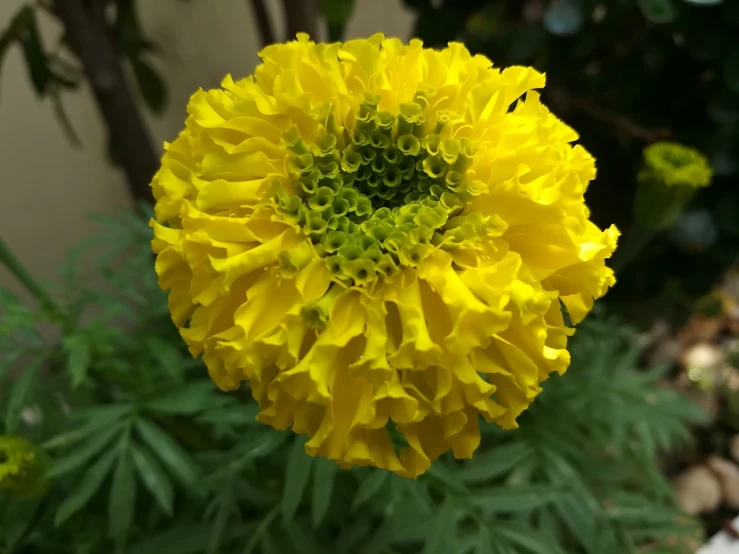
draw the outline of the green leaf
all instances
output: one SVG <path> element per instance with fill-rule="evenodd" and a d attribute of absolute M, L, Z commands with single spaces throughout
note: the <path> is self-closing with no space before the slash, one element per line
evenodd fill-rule
<path fill-rule="evenodd" d="M 504 537 L 514 544 L 521 547 L 532 554 L 565 554 L 563 550 L 546 537 L 539 536 L 538 533 L 529 527 L 517 526 L 510 522 L 507 522 L 495 527 L 495 533 Z"/>
<path fill-rule="evenodd" d="M 320 3 L 321 10 L 327 24 L 328 38 L 330 42 L 334 42 L 343 40 L 346 25 L 354 9 L 354 0 L 322 0 Z"/>
<path fill-rule="evenodd" d="M 380 469 L 372 468 L 369 475 L 363 479 L 354 498 L 352 505 L 352 510 L 354 510 L 375 496 L 382 489 L 390 474 L 388 471 Z"/>
<path fill-rule="evenodd" d="M 454 543 L 456 536 L 456 517 L 455 510 L 452 499 L 447 496 L 442 503 L 431 527 L 431 531 L 424 543 L 422 554 L 447 554 L 454 551 Z"/>
<path fill-rule="evenodd" d="M 173 512 L 173 503 L 174 493 L 172 485 L 167 475 L 153 456 L 146 448 L 133 444 L 131 450 L 133 461 L 140 478 L 146 487 L 166 514 L 171 516 Z"/>
<path fill-rule="evenodd" d="M 489 514 L 504 513 L 530 510 L 552 501 L 563 492 L 550 486 L 502 485 L 472 492 L 466 497 L 470 502 L 482 508 L 484 512 Z"/>
<path fill-rule="evenodd" d="M 103 428 L 97 433 L 92 436 L 82 445 L 75 448 L 66 456 L 55 460 L 53 465 L 49 473 L 49 478 L 57 478 L 68 474 L 76 470 L 81 467 L 92 458 L 98 454 L 116 438 L 121 433 L 122 423 L 119 423 L 110 427 Z"/>
<path fill-rule="evenodd" d="M 109 501 L 108 519 L 110 535 L 120 541 L 126 539 L 133 521 L 136 495 L 136 482 L 132 460 L 131 451 L 127 449 L 120 454 L 113 478 Z"/>
<path fill-rule="evenodd" d="M 676 20 L 678 14 L 675 6 L 673 0 L 638 0 L 638 4 L 645 16 L 650 22 L 658 24 L 670 23 Z"/>
<path fill-rule="evenodd" d="M 213 382 L 209 380 L 201 380 L 189 384 L 181 389 L 166 393 L 155 399 L 149 401 L 144 404 L 145 409 L 160 413 L 175 414 L 193 414 L 204 410 L 218 403 L 224 397 L 218 398 L 216 388 Z"/>
<path fill-rule="evenodd" d="M 285 481 L 285 486 L 282 499 L 282 517 L 284 522 L 289 522 L 294 517 L 302 498 L 309 479 L 314 458 L 308 456 L 305 452 L 304 445 L 306 441 L 305 437 L 299 436 L 294 440 L 287 465 Z"/>
<path fill-rule="evenodd" d="M 165 466 L 169 468 L 173 475 L 186 485 L 190 485 L 194 483 L 197 478 L 197 467 L 193 461 L 181 446 L 168 434 L 156 425 L 144 419 L 139 419 L 136 423 L 136 427 L 142 438 L 159 458 Z"/>
<path fill-rule="evenodd" d="M 127 413 L 128 409 L 118 411 L 110 411 L 98 417 L 92 419 L 90 423 L 76 428 L 71 431 L 56 436 L 42 444 L 42 449 L 47 450 L 52 450 L 69 446 L 76 443 L 100 429 L 107 426 Z"/>
<path fill-rule="evenodd" d="M 478 454 L 469 462 L 455 472 L 459 479 L 467 483 L 476 483 L 497 478 L 513 469 L 522 461 L 532 455 L 533 450 L 529 442 L 521 441 L 515 441 Z"/>
<path fill-rule="evenodd" d="M 67 356 L 67 367 L 72 379 L 72 387 L 77 388 L 86 380 L 92 360 L 92 352 L 89 337 L 83 334 L 78 334 L 67 337 L 63 340 L 63 349 Z"/>
<path fill-rule="evenodd" d="M 20 26 L 17 31 L 20 39 L 29 75 L 36 91 L 39 96 L 43 96 L 47 91 L 48 86 L 52 79 L 52 75 L 48 66 L 47 60 L 41 40 L 35 10 L 29 6 L 19 12 L 19 20 Z"/>
<path fill-rule="evenodd" d="M 314 526 L 318 526 L 324 518 L 328 510 L 331 500 L 333 492 L 336 469 L 336 464 L 331 460 L 319 458 L 314 461 L 314 473 L 312 503 L 312 514 Z"/>
<path fill-rule="evenodd" d="M 44 359 L 38 359 L 25 369 L 19 376 L 13 385 L 10 393 L 7 407 L 5 425 L 6 433 L 11 434 L 15 431 L 20 420 L 22 411 L 26 406 L 30 400 L 34 389 L 38 382 L 38 373 Z"/>
<path fill-rule="evenodd" d="M 160 367 L 177 381 L 182 381 L 182 369 L 183 357 L 178 349 L 170 343 L 158 337 L 148 337 L 145 342 L 146 348 L 154 359 L 160 366 Z"/>
<path fill-rule="evenodd" d="M 115 460 L 120 454 L 120 450 L 116 448 L 110 450 L 104 455 L 89 469 L 84 473 L 79 481 L 77 488 L 70 494 L 65 499 L 57 510 L 54 521 L 54 526 L 58 527 L 87 504 L 100 487 L 111 469 Z"/>
<path fill-rule="evenodd" d="M 210 524 L 186 524 L 170 528 L 161 534 L 146 538 L 142 541 L 131 546 L 129 552 L 137 554 L 202 554 L 208 546 Z"/>
<path fill-rule="evenodd" d="M 143 99 L 147 106 L 156 114 L 160 114 L 164 111 L 167 101 L 167 90 L 165 81 L 159 72 L 150 65 L 148 61 L 139 56 L 130 58 L 136 80 Z"/>

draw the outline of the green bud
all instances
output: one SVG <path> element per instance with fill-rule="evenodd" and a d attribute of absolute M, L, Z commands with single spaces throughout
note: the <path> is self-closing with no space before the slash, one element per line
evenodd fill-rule
<path fill-rule="evenodd" d="M 407 135 L 400 136 L 397 141 L 397 147 L 400 152 L 405 156 L 415 156 L 419 154 L 421 146 L 420 141 L 414 135 L 406 134 Z"/>
<path fill-rule="evenodd" d="M 47 455 L 25 439 L 16 436 L 2 435 L 0 439 L 0 492 L 19 499 L 26 499 L 41 496 L 47 491 L 49 483 L 46 478 L 46 473 L 51 461 Z"/>
<path fill-rule="evenodd" d="M 357 205 L 355 209 L 355 213 L 359 216 L 370 216 L 373 210 L 372 204 L 369 198 L 360 196 L 357 201 Z"/>
<path fill-rule="evenodd" d="M 332 277 L 339 277 L 343 276 L 343 261 L 340 257 L 336 256 L 332 256 L 325 258 L 326 266 L 330 273 Z"/>
<path fill-rule="evenodd" d="M 306 214 L 305 233 L 315 238 L 319 238 L 328 227 L 328 223 L 324 220 L 320 211 L 316 210 L 311 210 Z"/>
<path fill-rule="evenodd" d="M 378 128 L 382 130 L 391 130 L 395 122 L 395 116 L 390 112 L 386 110 L 382 110 L 375 114 L 375 122 Z"/>
<path fill-rule="evenodd" d="M 354 280 L 355 284 L 359 285 L 368 283 L 375 279 L 376 277 L 375 265 L 373 261 L 365 258 L 345 262 L 343 269 L 346 274 Z"/>
<path fill-rule="evenodd" d="M 323 186 L 317 189 L 315 195 L 308 199 L 308 204 L 311 209 L 321 211 L 328 209 L 332 205 L 334 198 L 334 193 L 331 188 Z"/>
<path fill-rule="evenodd" d="M 330 134 L 329 134 L 318 137 L 315 142 L 312 149 L 314 155 L 323 157 L 328 156 L 333 153 L 336 147 L 337 143 L 337 136 Z"/>
<path fill-rule="evenodd" d="M 362 159 L 364 164 L 368 164 L 374 160 L 377 154 L 376 150 L 372 146 L 368 145 L 362 148 L 360 152 Z"/>
<path fill-rule="evenodd" d="M 371 139 L 371 145 L 378 149 L 385 149 L 391 147 L 391 138 L 379 130 L 375 130 L 372 134 Z"/>
<path fill-rule="evenodd" d="M 439 156 L 428 156 L 423 161 L 423 171 L 434 180 L 443 176 L 448 167 L 444 160 Z"/>
<path fill-rule="evenodd" d="M 382 154 L 387 163 L 391 165 L 398 165 L 403 158 L 403 156 L 398 149 L 394 147 L 391 147 L 384 150 Z"/>
<path fill-rule="evenodd" d="M 309 153 L 302 154 L 291 157 L 288 163 L 288 170 L 293 176 L 308 175 L 313 169 L 313 155 Z"/>
<path fill-rule="evenodd" d="M 335 252 L 347 244 L 348 240 L 347 234 L 339 231 L 331 231 L 326 233 L 322 239 L 326 252 L 331 253 Z"/>
<path fill-rule="evenodd" d="M 363 161 L 362 157 L 358 151 L 354 150 L 345 150 L 342 157 L 342 169 L 347 172 L 351 173 L 357 171 L 361 166 Z"/>
<path fill-rule="evenodd" d="M 350 205 L 349 201 L 344 198 L 334 198 L 332 207 L 334 215 L 338 216 L 342 216 L 347 214 L 350 210 Z"/>

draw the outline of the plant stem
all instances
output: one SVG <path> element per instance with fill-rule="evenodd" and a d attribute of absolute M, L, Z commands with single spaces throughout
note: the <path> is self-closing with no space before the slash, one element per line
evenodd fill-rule
<path fill-rule="evenodd" d="M 257 545 L 262 536 L 268 529 L 274 519 L 280 511 L 280 505 L 278 504 L 269 511 L 255 530 L 252 536 L 246 546 L 243 554 L 251 554 L 251 553 Z"/>
<path fill-rule="evenodd" d="M 650 229 L 637 225 L 627 234 L 623 243 L 618 249 L 613 261 L 612 267 L 616 274 L 622 272 L 654 238 L 659 231 L 655 229 Z"/>
<path fill-rule="evenodd" d="M 0 264 L 4 265 L 10 272 L 29 292 L 37 301 L 44 311 L 55 320 L 62 323 L 65 332 L 70 331 L 73 325 L 71 321 L 60 307 L 51 297 L 48 293 L 36 280 L 25 267 L 6 242 L 0 236 Z"/>
<path fill-rule="evenodd" d="M 271 20 L 267 11 L 264 0 L 250 0 L 251 8 L 255 17 L 260 38 L 261 46 L 264 47 L 276 42 Z"/>

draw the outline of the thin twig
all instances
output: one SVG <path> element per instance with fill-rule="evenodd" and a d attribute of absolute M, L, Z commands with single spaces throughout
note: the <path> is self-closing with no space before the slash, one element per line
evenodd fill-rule
<path fill-rule="evenodd" d="M 652 129 L 644 127 L 632 121 L 626 117 L 597 106 L 588 100 L 584 99 L 573 99 L 571 106 L 575 111 L 579 111 L 597 120 L 610 125 L 618 129 L 629 136 L 642 140 L 648 143 L 652 143 L 669 137 L 672 133 L 671 129 L 667 128 L 660 128 Z"/>
<path fill-rule="evenodd" d="M 251 8 L 254 14 L 257 24 L 257 28 L 259 33 L 261 46 L 264 47 L 276 42 L 271 20 L 263 0 L 250 0 Z"/>

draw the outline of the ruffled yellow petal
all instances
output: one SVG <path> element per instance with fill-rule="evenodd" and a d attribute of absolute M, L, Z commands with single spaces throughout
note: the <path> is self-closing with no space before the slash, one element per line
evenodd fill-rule
<path fill-rule="evenodd" d="M 560 304 L 565 305 L 573 322 L 580 321 L 615 280 L 605 261 L 616 248 L 617 229 L 602 231 L 592 224 L 582 196 L 595 175 L 594 159 L 582 147 L 570 144 L 578 135 L 544 107 L 536 90 L 546 85 L 543 75 L 528 67 L 494 68 L 488 58 L 472 55 L 458 42 L 438 51 L 378 35 L 341 44 L 315 44 L 302 34 L 297 41 L 265 47 L 254 75 L 237 81 L 227 76 L 218 90 L 196 92 L 190 100 L 186 128 L 167 148 L 152 187 L 156 201 L 153 245 L 161 288 L 168 290 L 171 315 L 194 356 L 202 355 L 213 381 L 228 391 L 248 380 L 263 423 L 307 435 L 306 452 L 336 460 L 340 466 L 373 465 L 413 478 L 423 473 L 437 457 L 450 449 L 458 459 L 472 456 L 480 441 L 479 419 L 512 430 L 551 372 L 564 373 L 570 360 L 566 342 L 573 330 L 565 326 Z"/>

